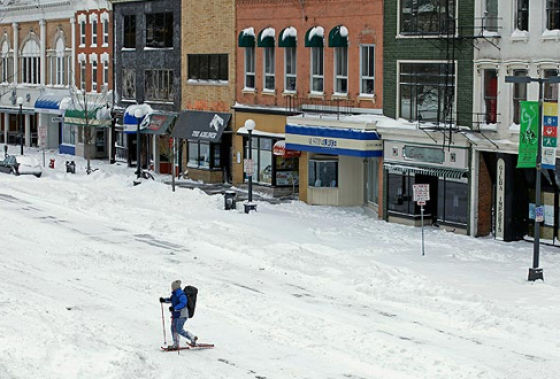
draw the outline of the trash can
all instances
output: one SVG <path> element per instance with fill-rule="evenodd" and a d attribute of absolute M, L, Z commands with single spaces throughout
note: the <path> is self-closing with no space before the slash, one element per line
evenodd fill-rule
<path fill-rule="evenodd" d="M 225 210 L 229 210 L 236 209 L 236 192 L 234 191 L 229 190 L 224 192 L 224 208 Z"/>
<path fill-rule="evenodd" d="M 76 165 L 74 161 L 68 162 L 70 161 L 66 161 L 65 166 L 66 164 L 66 172 L 69 173 L 75 174 L 76 169 Z"/>

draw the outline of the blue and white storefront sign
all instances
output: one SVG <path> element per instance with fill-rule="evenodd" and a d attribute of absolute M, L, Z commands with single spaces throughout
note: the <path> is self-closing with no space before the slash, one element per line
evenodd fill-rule
<path fill-rule="evenodd" d="M 285 131 L 286 149 L 300 151 L 306 151 L 314 153 L 360 157 L 381 157 L 383 154 L 383 144 L 377 132 L 373 130 L 368 130 L 322 126 L 298 125 L 286 124 Z"/>

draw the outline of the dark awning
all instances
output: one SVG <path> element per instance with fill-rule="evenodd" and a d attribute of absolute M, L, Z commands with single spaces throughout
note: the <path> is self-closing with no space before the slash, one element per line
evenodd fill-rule
<path fill-rule="evenodd" d="M 228 125 L 231 117 L 231 113 L 222 113 L 188 110 L 180 113 L 172 133 L 171 137 L 196 141 L 200 140 L 212 142 L 219 142 L 222 134 L 224 130 Z"/>
<path fill-rule="evenodd" d="M 324 28 L 320 26 L 316 26 L 311 28 L 306 32 L 305 41 L 305 47 L 323 47 L 324 29 Z"/>
<path fill-rule="evenodd" d="M 275 29 L 270 27 L 263 29 L 259 34 L 257 43 L 258 47 L 274 47 L 275 45 Z"/>
<path fill-rule="evenodd" d="M 335 27 L 330 31 L 329 36 L 329 47 L 347 47 L 348 45 L 348 29 L 344 26 L 340 25 Z"/>
<path fill-rule="evenodd" d="M 297 31 L 294 27 L 290 26 L 290 27 L 285 28 L 279 33 L 279 37 L 278 46 L 281 47 L 296 47 L 297 43 Z"/>
<path fill-rule="evenodd" d="M 142 122 L 140 126 L 140 132 L 144 134 L 161 135 L 167 134 L 168 130 L 177 116 L 177 113 L 155 111 L 152 113 L 147 115 Z"/>
<path fill-rule="evenodd" d="M 238 46 L 241 47 L 254 47 L 255 45 L 255 38 L 254 29 L 252 26 L 241 31 L 238 38 Z"/>

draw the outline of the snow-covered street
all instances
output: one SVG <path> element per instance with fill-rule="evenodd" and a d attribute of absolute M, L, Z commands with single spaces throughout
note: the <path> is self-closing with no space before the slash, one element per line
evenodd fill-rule
<path fill-rule="evenodd" d="M 543 245 L 540 256 L 546 282 L 527 282 L 533 246 L 526 242 L 507 243 L 452 234 L 430 227 L 426 232 L 426 256 L 421 256 L 420 229 L 378 221 L 362 208 L 313 207 L 300 202 L 276 205 L 258 203 L 258 212 L 247 215 L 240 210 L 224 212 L 222 195 L 209 196 L 198 190 L 180 189 L 173 193 L 170 187 L 156 180 L 132 186 L 133 168 L 94 161 L 100 170 L 85 176 L 83 160 L 77 161 L 77 175 L 65 174 L 63 161 L 68 157 L 57 156 L 57 167 L 38 178 L 0 174 L 0 378 L 384 378 L 557 378 L 560 371 L 560 249 Z M 199 288 L 196 316 L 185 325 L 204 342 L 216 343 L 216 349 L 165 353 L 160 350 L 163 340 L 160 296 L 169 296 L 171 281 L 177 279 Z M 165 307 L 165 329 L 169 341 L 169 313 Z"/>

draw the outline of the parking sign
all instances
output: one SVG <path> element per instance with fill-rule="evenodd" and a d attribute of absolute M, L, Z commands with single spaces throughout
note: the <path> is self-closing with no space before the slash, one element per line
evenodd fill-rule
<path fill-rule="evenodd" d="M 425 202 L 430 200 L 429 185 L 430 184 L 414 184 L 413 187 L 413 200 L 416 202 Z"/>

